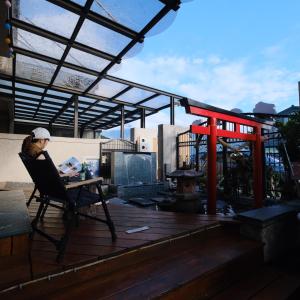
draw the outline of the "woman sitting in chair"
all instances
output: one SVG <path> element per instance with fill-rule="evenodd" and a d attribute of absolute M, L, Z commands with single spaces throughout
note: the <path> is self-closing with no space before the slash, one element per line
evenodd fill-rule
<path fill-rule="evenodd" d="M 40 160 L 44 160 L 45 158 L 43 152 L 51 139 L 50 133 L 47 129 L 40 127 L 38 127 L 31 132 L 31 135 L 27 136 L 23 141 L 21 151 L 24 155 L 25 154 L 31 158 Z M 65 174 L 60 172 L 59 172 L 61 177 L 75 177 L 79 175 L 79 173 L 75 171 L 71 171 Z"/>
<path fill-rule="evenodd" d="M 31 132 L 31 135 L 28 136 L 23 140 L 21 152 L 33 158 L 38 159 L 45 159 L 44 155 L 42 155 L 43 150 L 45 149 L 47 145 L 51 138 L 49 131 L 47 129 L 40 127 L 38 127 Z"/>

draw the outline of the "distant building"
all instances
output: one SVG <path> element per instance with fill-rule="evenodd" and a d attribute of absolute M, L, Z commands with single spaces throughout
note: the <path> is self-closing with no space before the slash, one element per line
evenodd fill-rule
<path fill-rule="evenodd" d="M 283 116 L 278 119 L 278 120 L 283 123 L 285 123 L 289 120 L 289 116 L 290 116 L 298 112 L 300 112 L 300 106 L 297 106 L 293 105 L 289 107 L 282 111 L 278 113 L 278 115 L 282 115 Z"/>

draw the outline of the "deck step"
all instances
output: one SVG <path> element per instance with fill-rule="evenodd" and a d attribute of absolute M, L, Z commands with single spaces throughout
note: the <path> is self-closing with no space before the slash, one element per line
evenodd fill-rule
<path fill-rule="evenodd" d="M 258 268 L 262 263 L 262 244 L 242 238 L 233 231 L 222 227 L 217 227 L 194 235 L 188 236 L 159 245 L 143 248 L 129 254 L 111 259 L 100 264 L 55 278 L 49 281 L 42 281 L 25 286 L 20 290 L 14 290 L 2 295 L 1 299 L 36 299 L 40 298 L 49 299 L 69 299 L 73 298 L 96 299 L 152 299 L 156 298 L 167 299 L 209 299 L 239 279 L 245 271 L 250 272 Z"/>

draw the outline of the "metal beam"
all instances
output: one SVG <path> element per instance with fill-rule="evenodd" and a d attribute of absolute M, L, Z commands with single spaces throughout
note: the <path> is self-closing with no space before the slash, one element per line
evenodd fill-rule
<path fill-rule="evenodd" d="M 181 2 L 180 0 L 158 0 L 175 11 L 179 9 Z"/>
<path fill-rule="evenodd" d="M 93 4 L 93 0 L 87 0 L 85 5 L 81 11 L 80 18 L 79 18 L 75 27 L 62 56 L 58 64 L 57 65 L 54 73 L 47 88 L 46 88 L 42 97 L 40 103 L 42 103 L 43 99 L 47 93 L 47 91 L 53 84 L 58 74 L 61 69 L 62 65 L 66 58 L 83 24 L 86 15 L 90 9 L 91 5 Z M 33 118 L 35 118 L 35 117 L 38 112 L 40 105 L 39 105 L 34 114 Z"/>
<path fill-rule="evenodd" d="M 145 128 L 145 109 L 141 109 L 141 116 L 140 120 L 141 120 L 140 126 L 141 128 Z"/>
<path fill-rule="evenodd" d="M 109 75 L 105 75 L 104 77 L 105 79 L 120 83 L 129 85 L 133 87 L 139 88 L 147 91 L 155 93 L 159 95 L 163 95 L 176 98 L 178 99 L 182 99 L 185 97 L 171 93 L 161 90 L 154 88 L 141 84 L 130 81 L 116 77 Z"/>
<path fill-rule="evenodd" d="M 108 99 L 109 101 L 113 102 L 117 98 L 131 89 L 133 88 L 129 86 L 130 87 L 127 87 L 118 93 L 116 94 L 112 97 Z M 100 102 L 102 100 L 97 100 L 97 101 L 89 106 L 80 113 L 80 114 L 84 114 L 85 112 L 89 110 L 94 106 Z"/>
<path fill-rule="evenodd" d="M 119 110 L 120 110 L 121 105 L 119 105 L 115 107 L 106 112 L 102 113 L 101 115 L 94 118 L 87 122 L 82 125 L 83 126 L 85 127 L 109 115 L 113 112 L 115 112 Z"/>
<path fill-rule="evenodd" d="M 175 125 L 175 101 L 174 97 L 170 97 L 170 125 Z"/>
<path fill-rule="evenodd" d="M 121 111 L 121 118 L 120 133 L 120 138 L 124 140 L 124 131 L 125 119 L 124 110 L 124 106 L 122 105 L 120 109 Z"/>
<path fill-rule="evenodd" d="M 118 33 L 123 35 L 131 39 L 135 38 L 135 37 L 138 33 L 131 29 L 125 26 L 105 17 L 93 11 L 89 11 L 86 16 L 86 18 L 93 22 L 94 22 L 111 30 Z M 52 3 L 65 9 L 70 11 L 80 16 L 82 8 L 80 5 L 69 1 L 61 0 L 47 0 L 47 1 Z"/>
<path fill-rule="evenodd" d="M 14 52 L 26 56 L 43 61 L 53 64 L 58 65 L 60 62 L 60 60 L 38 53 L 25 49 L 18 47 L 14 47 Z M 80 66 L 70 63 L 64 61 L 62 65 L 64 67 L 75 70 L 81 72 L 91 75 L 96 76 L 100 73 L 99 72 Z"/>
<path fill-rule="evenodd" d="M 74 102 L 74 138 L 78 138 L 78 96 L 76 95 L 73 96 Z"/>
<path fill-rule="evenodd" d="M 23 30 L 27 31 L 40 36 L 51 40 L 65 45 L 68 45 L 69 41 L 69 39 L 67 38 L 47 30 L 25 22 L 21 20 L 14 18 L 11 19 L 11 24 L 16 27 Z M 72 45 L 72 47 L 76 49 L 99 57 L 105 59 L 109 61 L 115 61 L 116 57 L 110 54 L 89 46 L 83 44 L 78 42 L 74 41 Z M 117 64 L 118 63 L 122 62 L 119 60 L 117 60 Z"/>
<path fill-rule="evenodd" d="M 117 61 L 118 60 L 120 59 L 140 41 L 140 39 L 158 23 L 172 8 L 168 6 L 164 6 L 154 17 L 146 25 L 124 48 L 117 56 L 114 60 L 109 63 L 109 65 L 104 68 L 101 72 L 98 77 L 84 92 L 84 94 L 88 93 L 91 90 L 99 83 L 107 73 L 114 65 Z"/>
<path fill-rule="evenodd" d="M 66 102 L 62 107 L 55 115 L 51 120 L 49 123 L 49 125 L 50 125 L 55 122 L 58 117 L 62 114 L 70 107 L 71 107 L 74 101 L 74 97 L 77 95 L 75 95 L 69 99 L 70 100 Z"/>

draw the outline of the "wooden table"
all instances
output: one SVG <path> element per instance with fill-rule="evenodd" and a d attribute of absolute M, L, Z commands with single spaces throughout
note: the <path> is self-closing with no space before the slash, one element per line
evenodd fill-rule
<path fill-rule="evenodd" d="M 0 256 L 5 256 L 17 254 L 26 254 L 27 256 L 29 241 L 28 236 L 31 231 L 31 225 L 29 215 L 27 210 L 25 197 L 23 191 L 19 190 L 12 191 L 0 191 Z"/>
<path fill-rule="evenodd" d="M 66 189 L 70 189 L 80 187 L 86 185 L 99 184 L 104 179 L 101 177 L 96 177 L 94 178 L 85 180 L 76 182 L 68 183 L 70 184 L 65 185 Z"/>

